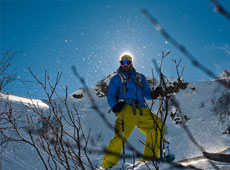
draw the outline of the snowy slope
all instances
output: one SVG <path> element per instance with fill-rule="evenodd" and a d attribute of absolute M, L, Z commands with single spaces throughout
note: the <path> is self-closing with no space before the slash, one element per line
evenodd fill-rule
<path fill-rule="evenodd" d="M 221 85 L 216 81 L 204 81 L 200 82 L 191 82 L 188 87 L 175 95 L 180 104 L 181 111 L 190 119 L 186 123 L 186 125 L 190 130 L 192 134 L 199 144 L 201 146 L 208 152 L 218 152 L 230 146 L 230 136 L 223 134 L 223 133 L 229 124 L 229 119 L 222 123 L 220 123 L 218 117 L 213 110 L 214 105 L 213 102 L 219 98 L 223 92 L 229 92 L 229 90 Z M 107 146 L 114 134 L 113 130 L 106 125 L 97 112 L 93 109 L 85 89 L 81 89 L 68 96 L 69 105 L 75 104 L 80 116 L 85 133 L 91 130 L 91 135 L 92 141 L 89 146 L 91 147 L 100 149 Z M 44 169 L 35 151 L 31 149 L 28 145 L 22 144 L 11 144 L 3 151 L 2 158 L 2 170 L 11 169 Z M 166 138 L 170 143 L 170 152 L 175 154 L 176 158 L 175 162 L 186 158 L 190 158 L 203 155 L 202 154 L 199 149 L 193 144 L 184 130 L 180 125 L 175 124 L 175 117 L 173 121 L 169 115 L 166 125 Z M 111 125 L 114 125 L 114 121 L 116 120 L 116 116 L 112 112 L 108 114 L 109 107 L 104 93 L 101 89 L 99 85 L 97 85 L 90 89 L 89 89 L 101 111 L 105 116 Z M 131 135 L 129 142 L 142 153 L 143 148 L 143 144 L 139 142 L 139 140 L 144 141 L 145 139 L 144 135 L 139 132 L 136 128 Z M 190 162 L 187 164 L 192 164 L 199 168 L 208 169 L 212 169 L 207 160 L 203 159 L 202 160 Z M 103 156 L 102 154 L 93 154 L 89 156 L 93 161 L 94 165 L 100 166 Z M 224 169 L 230 168 L 230 164 L 223 164 L 217 163 L 219 168 Z M 173 169 L 167 164 L 160 165 L 160 169 Z M 143 163 L 134 168 L 139 170 L 147 168 Z M 98 84 L 107 84 L 111 76 L 108 76 L 105 80 Z M 126 166 L 132 167 L 133 161 L 128 159 Z M 158 102 L 156 102 L 152 112 L 156 112 L 158 108 Z M 19 103 L 14 103 L 14 107 L 21 107 Z M 148 163 L 151 169 L 154 169 L 151 163 Z M 111 169 L 119 169 L 120 165 L 119 165 Z M 127 151 L 127 155 L 131 152 Z M 24 111 L 27 112 L 26 108 Z"/>
<path fill-rule="evenodd" d="M 0 92 L 0 99 L 2 99 L 6 101 L 8 100 L 12 102 L 17 103 L 23 104 L 27 106 L 38 107 L 42 109 L 47 109 L 50 107 L 47 104 L 38 99 L 33 99 L 22 97 L 21 97 L 14 95 L 8 94 L 4 94 Z"/>

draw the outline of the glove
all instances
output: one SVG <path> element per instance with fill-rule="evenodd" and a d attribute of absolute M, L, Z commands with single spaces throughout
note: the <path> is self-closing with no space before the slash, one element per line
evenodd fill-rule
<path fill-rule="evenodd" d="M 158 86 L 155 90 L 151 92 L 151 96 L 154 100 L 155 99 L 161 95 L 162 97 L 164 95 L 164 91 L 163 91 L 162 87 Z"/>
<path fill-rule="evenodd" d="M 123 101 L 119 102 L 112 108 L 112 110 L 115 114 L 116 113 L 120 112 L 123 108 L 125 104 L 125 102 Z"/>

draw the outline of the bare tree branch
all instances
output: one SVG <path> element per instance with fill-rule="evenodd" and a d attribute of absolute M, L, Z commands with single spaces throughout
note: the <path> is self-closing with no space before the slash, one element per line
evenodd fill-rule
<path fill-rule="evenodd" d="M 215 7 L 214 10 L 219 13 L 225 17 L 230 21 L 230 12 L 227 12 L 221 4 L 216 0 L 210 0 L 210 1 L 214 6 Z"/>

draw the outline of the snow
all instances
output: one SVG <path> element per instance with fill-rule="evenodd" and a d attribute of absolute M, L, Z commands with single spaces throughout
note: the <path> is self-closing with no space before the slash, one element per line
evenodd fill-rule
<path fill-rule="evenodd" d="M 190 119 L 185 123 L 198 143 L 206 152 L 219 152 L 229 146 L 230 141 L 230 137 L 222 134 L 229 124 L 229 118 L 224 122 L 220 123 L 217 115 L 213 111 L 213 106 L 212 99 L 218 99 L 224 91 L 230 91 L 227 88 L 222 86 L 216 81 L 202 81 L 198 82 L 191 82 L 185 90 L 180 90 L 175 96 L 179 102 L 182 113 Z M 114 130 L 108 127 L 97 112 L 92 107 L 92 105 L 86 93 L 86 90 L 80 89 L 68 96 L 68 101 L 69 105 L 75 105 L 79 113 L 84 132 L 87 134 L 91 129 L 91 141 L 89 145 L 90 148 L 99 149 L 107 147 L 110 140 L 114 135 Z M 17 144 L 11 143 L 3 150 L 2 157 L 2 170 L 37 169 L 45 169 L 38 157 L 35 150 L 25 144 Z M 175 124 L 175 120 L 169 116 L 166 123 L 166 133 L 165 137 L 170 143 L 169 147 L 170 153 L 174 153 L 176 156 L 175 162 L 185 159 L 202 156 L 202 152 L 194 145 L 181 125 Z M 97 93 L 98 86 L 89 89 L 89 91 L 93 96 L 98 107 L 110 124 L 114 127 L 116 117 L 112 112 L 108 113 L 109 108 L 106 97 L 100 97 Z M 40 100 L 34 100 L 30 103 L 31 100 L 24 98 L 11 95 L 5 95 L 1 94 L 1 99 L 8 99 L 12 101 L 15 108 L 19 107 L 21 102 L 25 104 L 35 104 L 47 109 L 49 106 Z M 135 128 L 129 139 L 130 144 L 135 147 L 138 151 L 142 152 L 144 147 L 142 143 L 138 140 L 145 141 L 145 136 Z M 208 160 L 204 158 L 188 162 L 182 164 L 186 166 L 192 165 L 198 168 L 205 169 L 213 169 Z M 125 167 L 128 169 L 142 170 L 147 169 L 145 164 L 138 162 L 137 157 L 135 163 L 139 164 L 133 168 L 133 159 L 126 159 Z M 89 155 L 94 165 L 99 167 L 103 158 L 103 154 L 94 153 Z M 181 169 L 166 163 L 159 163 L 160 170 L 175 169 Z M 220 169 L 230 169 L 230 164 L 215 162 Z M 120 160 L 118 165 L 112 168 L 111 170 L 115 170 L 122 167 L 122 160 Z M 156 112 L 158 108 L 158 102 L 156 102 L 153 108 L 153 112 Z M 107 85 L 111 77 L 111 75 L 104 79 L 104 81 Z M 155 169 L 151 162 L 147 162 L 148 166 L 152 169 Z M 74 98 L 73 94 L 84 95 L 80 98 Z M 126 154 L 132 154 L 132 151 L 130 151 L 126 148 Z M 172 106 L 171 108 L 174 113 L 177 109 Z M 57 104 L 60 100 L 56 99 Z M 149 105 L 151 105 L 151 101 L 149 101 Z M 68 131 L 71 131 L 70 126 Z"/>
<path fill-rule="evenodd" d="M 20 103 L 25 105 L 28 106 L 35 107 L 39 107 L 41 109 L 49 109 L 49 106 L 45 103 L 38 99 L 33 99 L 22 97 L 17 96 L 9 94 L 6 94 L 0 93 L 0 99 L 3 99 L 8 100 L 14 102 Z"/>

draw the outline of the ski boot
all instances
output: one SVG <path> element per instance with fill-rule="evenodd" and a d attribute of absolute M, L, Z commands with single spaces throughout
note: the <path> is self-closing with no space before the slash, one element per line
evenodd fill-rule
<path fill-rule="evenodd" d="M 173 162 L 175 158 L 175 155 L 173 154 L 169 154 L 165 156 L 164 156 L 162 160 L 164 162 Z"/>

